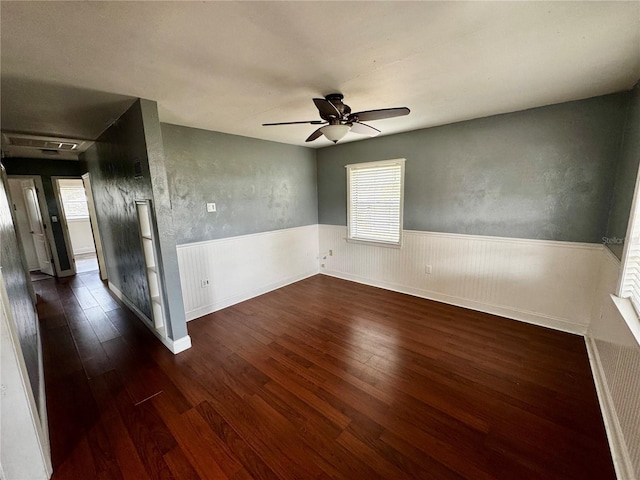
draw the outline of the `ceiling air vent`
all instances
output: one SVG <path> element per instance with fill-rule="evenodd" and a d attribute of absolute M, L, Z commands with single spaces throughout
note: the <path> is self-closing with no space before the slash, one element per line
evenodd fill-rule
<path fill-rule="evenodd" d="M 78 143 L 55 141 L 32 138 L 21 136 L 15 136 L 7 133 L 7 138 L 11 145 L 23 147 L 57 150 L 74 150 L 78 148 Z"/>
<path fill-rule="evenodd" d="M 7 157 L 43 158 L 44 156 L 70 160 L 77 160 L 79 155 L 94 143 L 89 140 L 79 140 L 68 138 L 62 138 L 7 132 L 2 132 L 2 147 Z"/>

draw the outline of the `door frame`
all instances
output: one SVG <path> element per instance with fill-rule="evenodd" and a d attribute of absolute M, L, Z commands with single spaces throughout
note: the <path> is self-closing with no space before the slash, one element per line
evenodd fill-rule
<path fill-rule="evenodd" d="M 25 202 L 21 184 L 23 180 L 8 177 L 6 175 L 6 189 L 11 205 L 12 215 L 19 243 L 25 243 L 23 236 L 27 238 L 27 233 L 31 240 L 33 249 L 33 255 L 35 255 L 37 260 L 37 253 L 33 244 L 33 239 L 29 231 L 24 226 L 20 226 L 17 217 L 17 203 L 18 199 L 14 198 L 11 188 L 11 184 L 20 185 L 20 200 L 22 201 L 24 210 L 28 207 L 23 203 Z M 26 260 L 27 257 L 25 252 L 26 270 L 28 274 L 33 271 L 37 271 L 40 265 L 36 265 L 37 268 L 32 268 Z M 26 211 L 22 212 L 25 217 L 29 217 Z M 46 243 L 48 247 L 49 241 L 45 234 Z M 22 244 L 22 249 L 26 252 L 26 246 Z"/>
<path fill-rule="evenodd" d="M 99 269 L 100 278 L 104 281 L 108 279 L 108 275 L 106 265 L 106 261 L 104 255 L 97 216 L 93 195 L 91 181 L 91 177 L 89 171 L 81 176 L 87 198 L 88 207 L 90 220 Z"/>
<path fill-rule="evenodd" d="M 20 180 L 32 179 L 36 187 L 36 192 L 43 222 L 45 227 L 46 235 L 54 262 L 54 275 L 58 277 L 63 277 L 73 275 L 70 270 L 62 270 L 60 266 L 60 262 L 57 249 L 53 235 L 53 231 L 51 222 L 51 218 L 44 194 L 44 189 L 42 179 L 40 175 L 7 175 L 7 178 L 22 179 Z"/>
<path fill-rule="evenodd" d="M 22 197 L 29 223 L 29 227 L 32 243 L 35 249 L 40 272 L 51 276 L 55 276 L 55 269 L 52 254 L 46 234 L 46 230 L 42 213 L 37 195 L 37 188 L 34 181 L 31 179 L 22 180 L 10 179 L 7 181 L 18 183 L 21 189 Z"/>
<path fill-rule="evenodd" d="M 74 272 L 69 275 L 76 275 L 75 257 L 73 251 L 66 217 L 59 187 L 58 180 L 63 179 L 71 179 L 82 180 L 80 176 L 51 176 L 51 180 L 55 198 L 59 214 L 59 221 L 63 231 L 63 234 L 66 246 L 67 255 L 70 260 L 71 270 Z"/>

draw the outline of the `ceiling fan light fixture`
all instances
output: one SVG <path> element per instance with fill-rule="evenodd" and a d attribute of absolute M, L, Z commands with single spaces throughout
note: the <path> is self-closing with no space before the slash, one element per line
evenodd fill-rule
<path fill-rule="evenodd" d="M 336 144 L 340 140 L 347 134 L 351 127 L 349 125 L 339 124 L 333 125 L 326 125 L 320 129 L 324 136 Z"/>

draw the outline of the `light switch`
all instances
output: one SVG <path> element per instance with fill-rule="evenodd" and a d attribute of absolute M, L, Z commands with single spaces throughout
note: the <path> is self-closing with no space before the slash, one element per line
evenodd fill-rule
<path fill-rule="evenodd" d="M 207 203 L 207 212 L 216 212 L 216 204 L 214 203 Z"/>

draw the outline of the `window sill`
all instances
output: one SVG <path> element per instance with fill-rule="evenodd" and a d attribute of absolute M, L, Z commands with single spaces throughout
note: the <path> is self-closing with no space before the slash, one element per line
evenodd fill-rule
<path fill-rule="evenodd" d="M 611 297 L 620 314 L 638 343 L 640 345 L 640 319 L 631 301 L 627 298 L 622 298 L 612 294 Z"/>
<path fill-rule="evenodd" d="M 369 240 L 356 239 L 352 238 L 345 238 L 346 242 L 350 243 L 382 247 L 389 248 L 402 249 L 402 243 L 391 243 L 379 241 Z"/>

